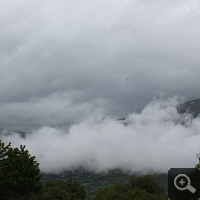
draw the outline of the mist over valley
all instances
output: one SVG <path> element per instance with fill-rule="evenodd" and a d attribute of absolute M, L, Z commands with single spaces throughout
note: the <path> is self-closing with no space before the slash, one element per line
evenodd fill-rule
<path fill-rule="evenodd" d="M 75 170 L 80 168 L 98 173 L 99 172 L 104 172 L 115 169 L 119 169 L 125 172 L 132 173 L 140 172 L 141 173 L 166 173 L 170 167 L 194 167 L 196 163 L 195 155 L 198 151 L 198 143 L 200 135 L 200 119 L 197 114 L 200 110 L 199 99 L 180 104 L 177 98 L 173 98 L 168 100 L 152 100 L 140 113 L 133 113 L 129 115 L 123 120 L 118 120 L 111 117 L 99 117 L 97 118 L 92 116 L 88 119 L 77 124 L 72 124 L 68 130 L 60 128 L 55 128 L 46 126 L 28 133 L 20 131 L 11 131 L 1 130 L 1 139 L 6 143 L 12 142 L 12 146 L 26 145 L 32 155 L 35 155 L 40 165 L 42 172 L 49 173 L 60 173 L 66 170 Z"/>

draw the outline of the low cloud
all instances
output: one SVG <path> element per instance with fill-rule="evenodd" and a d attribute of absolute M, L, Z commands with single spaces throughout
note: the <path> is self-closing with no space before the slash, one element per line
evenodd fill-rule
<path fill-rule="evenodd" d="M 21 138 L 16 132 L 11 135 L 2 135 L 2 139 L 5 143 L 12 142 L 12 146 L 26 145 L 31 154 L 36 156 L 37 161 L 40 163 L 40 167 L 43 172 L 51 172 L 58 173 L 64 170 L 71 170 L 80 167 L 97 172 L 104 171 L 111 169 L 119 168 L 126 171 L 137 172 L 167 172 L 168 168 L 173 167 L 194 167 L 197 162 L 195 158 L 197 152 L 199 152 L 200 130 L 200 117 L 193 119 L 190 114 L 178 114 L 176 107 L 179 102 L 173 98 L 167 101 L 155 100 L 151 102 L 139 113 L 132 113 L 126 119 L 127 126 L 122 121 L 118 121 L 112 118 L 93 117 L 77 124 L 72 125 L 68 131 L 49 127 L 44 127 L 29 134 L 24 138 Z"/>

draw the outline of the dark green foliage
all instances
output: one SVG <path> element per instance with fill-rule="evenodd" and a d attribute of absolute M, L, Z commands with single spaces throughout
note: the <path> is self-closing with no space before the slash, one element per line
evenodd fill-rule
<path fill-rule="evenodd" d="M 119 183 L 126 184 L 130 182 L 130 180 L 134 175 L 132 174 L 124 172 L 118 169 L 110 170 L 107 172 L 97 173 L 99 174 L 89 171 L 88 171 L 81 169 L 76 169 L 78 170 L 71 171 L 67 171 L 63 172 L 60 174 L 43 174 L 43 176 L 41 180 L 43 183 L 49 180 L 50 179 L 54 179 L 52 180 L 58 179 L 67 181 L 71 179 L 69 178 L 72 177 L 75 179 L 79 180 L 85 187 L 85 189 L 87 193 L 87 198 L 88 200 L 92 200 L 97 192 L 102 188 L 113 185 L 116 183 Z M 167 191 L 167 186 L 168 188 L 167 180 L 168 182 L 167 175 L 168 174 L 155 174 L 151 176 L 162 185 L 165 189 L 165 194 Z M 134 174 L 138 177 L 140 175 L 138 174 Z"/>
<path fill-rule="evenodd" d="M 133 188 L 139 188 L 146 191 L 147 193 L 154 194 L 163 194 L 164 192 L 164 188 L 160 186 L 159 185 L 157 181 L 155 181 L 155 180 L 152 176 L 148 175 L 144 175 L 146 176 L 140 177 L 134 178 L 134 177 L 130 180 L 130 184 L 132 187 Z"/>
<path fill-rule="evenodd" d="M 46 188 L 42 195 L 42 200 L 54 200 L 61 199 L 70 200 L 70 194 L 64 190 L 62 189 L 58 186 L 51 186 L 47 188 Z"/>
<path fill-rule="evenodd" d="M 116 184 L 112 186 L 108 186 L 101 189 L 95 196 L 94 200 L 125 200 L 127 199 L 126 188 L 123 184 L 117 183 Z"/>
<path fill-rule="evenodd" d="M 86 194 L 84 188 L 84 186 L 80 184 L 81 183 L 76 180 L 72 181 L 70 179 L 67 183 L 69 188 L 70 188 L 71 200 L 77 200 L 75 199 L 84 200 L 86 198 Z"/>
<path fill-rule="evenodd" d="M 55 200 L 59 199 L 74 200 L 83 200 L 86 198 L 86 194 L 83 186 L 76 180 L 62 181 L 64 180 L 49 180 L 44 184 L 43 189 L 42 200 Z"/>
<path fill-rule="evenodd" d="M 56 180 L 50 180 L 46 182 L 43 186 L 42 199 L 45 200 L 46 200 L 63 199 L 70 200 L 70 191 L 69 189 L 66 181 Z"/>
<path fill-rule="evenodd" d="M 43 185 L 45 189 L 46 188 L 53 187 L 53 186 L 57 186 L 63 190 L 64 190 L 69 193 L 70 191 L 70 189 L 67 182 L 62 180 L 53 180 L 51 179 L 49 180 Z"/>
<path fill-rule="evenodd" d="M 10 143 L 6 146 L 0 139 L 0 193 L 1 199 L 17 198 L 21 196 L 26 195 L 31 192 L 36 192 L 40 190 L 41 188 L 41 184 L 40 180 L 41 176 L 40 172 L 39 165 L 35 160 L 35 157 L 30 155 L 27 149 L 26 151 L 24 146 L 21 145 L 19 149 L 17 148 L 12 148 Z"/>
<path fill-rule="evenodd" d="M 146 191 L 139 188 L 134 188 L 133 190 L 129 190 L 127 195 L 128 197 L 128 199 L 133 200 L 167 200 L 167 196 L 154 194 L 151 194 L 147 192 Z"/>
<path fill-rule="evenodd" d="M 25 150 L 25 146 L 20 145 L 20 148 L 12 148 L 10 143 L 6 146 L 0 139 L 0 199 L 5 200 L 39 200 L 83 200 L 87 197 L 83 186 L 76 180 L 70 180 L 66 181 L 60 180 L 51 180 L 47 181 L 44 185 L 40 182 L 41 176 L 39 166 L 39 164 L 35 161 L 35 157 L 30 155 L 28 150 Z"/>
<path fill-rule="evenodd" d="M 163 195 L 163 190 L 155 180 L 149 175 L 141 177 L 133 178 L 132 178 L 128 184 L 122 184 L 118 183 L 112 186 L 109 186 L 105 187 L 98 192 L 95 196 L 94 200 L 167 200 L 167 197 Z"/>
<path fill-rule="evenodd" d="M 131 177 L 131 175 L 127 173 L 125 173 L 117 169 L 113 170 L 111 170 L 108 172 L 96 173 L 89 171 L 88 171 L 81 169 L 76 169 L 78 170 L 68 171 L 62 172 L 62 174 L 43 174 L 43 176 L 41 180 L 43 182 L 45 182 L 50 179 L 48 178 L 55 179 L 61 179 L 67 181 L 71 180 L 70 179 L 70 177 L 72 177 L 77 180 L 83 185 L 85 186 L 85 189 L 87 193 L 87 198 L 88 200 L 92 200 L 93 199 L 95 194 L 102 188 L 106 186 L 108 186 L 114 184 L 118 182 L 123 183 L 127 183 Z M 62 179 L 61 177 L 62 175 Z"/>

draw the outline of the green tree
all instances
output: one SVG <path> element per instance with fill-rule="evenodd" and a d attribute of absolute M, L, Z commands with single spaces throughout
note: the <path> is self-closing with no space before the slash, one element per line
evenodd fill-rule
<path fill-rule="evenodd" d="M 42 195 L 42 200 L 71 200 L 70 198 L 70 194 L 58 186 L 50 186 L 46 188 Z"/>
<path fill-rule="evenodd" d="M 25 146 L 21 145 L 19 149 L 17 148 L 12 148 L 10 142 L 9 144 L 5 146 L 5 145 L 0 139 L 0 193 L 1 199 L 9 199 L 13 198 L 18 199 L 22 196 L 32 192 L 38 192 L 41 188 L 41 183 L 40 181 L 41 175 L 39 167 L 39 163 L 35 160 L 35 156 L 31 156 L 28 150 L 25 150 Z"/>
<path fill-rule="evenodd" d="M 158 182 L 150 175 L 146 175 L 141 177 L 135 177 L 137 178 L 133 177 L 130 181 L 130 184 L 132 188 L 139 188 L 146 191 L 147 192 L 151 194 L 163 194 L 164 192 L 164 188 L 160 186 Z"/>
<path fill-rule="evenodd" d="M 83 200 L 86 198 L 86 194 L 84 188 L 84 187 L 81 183 L 76 180 L 71 180 L 67 181 L 61 180 L 48 180 L 44 185 L 43 194 L 43 198 L 41 198 L 45 200 L 48 199 L 60 199 L 79 200 Z"/>
<path fill-rule="evenodd" d="M 68 187 L 70 190 L 70 194 L 71 200 L 84 200 L 86 197 L 86 193 L 83 185 L 81 185 L 81 183 L 75 179 L 74 180 L 70 180 L 67 182 L 68 186 Z"/>
<path fill-rule="evenodd" d="M 167 196 L 163 195 L 163 188 L 159 186 L 159 185 L 150 175 L 142 177 L 132 178 L 128 184 L 122 184 L 118 183 L 112 186 L 108 186 L 103 188 L 95 195 L 94 200 L 167 200 Z"/>
<path fill-rule="evenodd" d="M 95 196 L 94 200 L 127 200 L 128 197 L 126 191 L 127 193 L 127 190 L 125 186 L 119 183 L 116 183 L 116 184 L 102 188 Z"/>
<path fill-rule="evenodd" d="M 196 164 L 195 167 L 196 168 L 200 169 L 200 164 Z"/>
<path fill-rule="evenodd" d="M 139 188 L 135 188 L 133 189 L 128 191 L 127 195 L 127 199 L 134 200 L 167 200 L 167 196 L 160 195 L 156 194 L 151 194 L 147 192 L 145 191 L 147 190 L 143 190 Z"/>

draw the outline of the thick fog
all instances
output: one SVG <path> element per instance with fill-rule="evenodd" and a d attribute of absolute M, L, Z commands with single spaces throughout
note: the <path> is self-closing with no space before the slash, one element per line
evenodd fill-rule
<path fill-rule="evenodd" d="M 40 167 L 43 172 L 50 172 L 59 173 L 65 170 L 71 170 L 81 168 L 98 172 L 106 171 L 110 169 L 119 168 L 127 172 L 162 172 L 167 173 L 168 168 L 173 167 L 193 167 L 197 164 L 196 153 L 200 151 L 199 143 L 200 139 L 200 117 L 193 119 L 190 114 L 178 114 L 176 108 L 179 102 L 176 97 L 167 101 L 158 100 L 154 100 L 147 105 L 140 113 L 132 113 L 124 121 L 112 119 L 111 117 L 105 118 L 95 116 L 80 123 L 72 125 L 68 131 L 49 127 L 44 127 L 29 134 L 23 139 L 16 133 L 9 135 L 4 134 L 1 138 L 6 143 L 11 141 L 13 147 L 24 144 L 31 154 L 36 156 L 36 160 L 40 163 Z"/>

